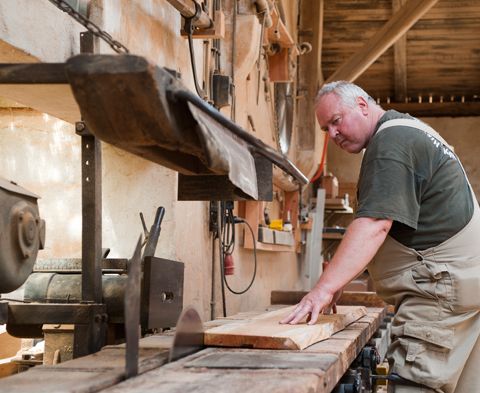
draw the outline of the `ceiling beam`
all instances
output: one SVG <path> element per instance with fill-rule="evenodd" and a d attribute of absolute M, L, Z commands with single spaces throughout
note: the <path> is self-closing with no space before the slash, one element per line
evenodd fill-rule
<path fill-rule="evenodd" d="M 414 25 L 438 0 L 409 0 L 358 52 L 354 54 L 328 78 L 327 83 L 336 80 L 343 80 L 354 81 L 394 43 Z"/>
<path fill-rule="evenodd" d="M 407 95 L 407 55 L 406 40 L 407 38 L 406 33 L 399 37 L 397 41 L 394 44 L 394 93 L 396 102 L 405 102 Z M 407 0 L 392 0 L 393 11 L 395 15 L 405 4 Z"/>
<path fill-rule="evenodd" d="M 407 113 L 416 117 L 469 117 L 474 116 L 478 117 L 480 112 L 480 102 L 446 102 L 420 103 L 414 102 L 404 103 L 406 102 L 398 103 L 381 103 L 382 108 L 386 110 L 393 109 L 403 113 Z"/>

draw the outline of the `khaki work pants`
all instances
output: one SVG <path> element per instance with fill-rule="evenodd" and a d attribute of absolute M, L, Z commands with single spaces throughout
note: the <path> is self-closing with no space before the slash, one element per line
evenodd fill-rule
<path fill-rule="evenodd" d="M 480 337 L 476 343 L 468 360 L 461 374 L 455 389 L 455 393 L 475 393 L 480 391 L 480 387 L 478 385 L 478 375 L 480 371 L 479 364 L 480 366 Z M 425 387 L 423 388 L 419 387 L 395 385 L 389 383 L 388 389 L 388 393 L 443 393 L 443 391 L 438 389 L 433 389 Z"/>
<path fill-rule="evenodd" d="M 405 246 L 388 236 L 368 268 L 378 293 L 386 302 L 395 306 L 395 316 L 392 322 L 392 342 L 387 354 L 391 367 L 391 371 L 406 379 L 425 386 L 424 388 L 404 385 L 389 386 L 390 391 L 397 393 L 418 393 L 422 392 L 451 393 L 480 393 L 480 212 L 478 203 L 472 190 L 472 196 L 474 203 L 474 214 L 470 221 L 461 231 L 437 246 L 421 251 L 417 251 Z M 416 127 L 432 135 L 448 148 L 448 144 L 432 130 L 410 119 L 405 125 Z M 381 127 L 388 128 L 388 121 Z M 404 119 L 392 121 L 398 123 Z"/>

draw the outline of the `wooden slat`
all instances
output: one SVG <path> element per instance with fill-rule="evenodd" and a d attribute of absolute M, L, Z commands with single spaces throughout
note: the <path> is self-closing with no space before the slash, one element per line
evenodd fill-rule
<path fill-rule="evenodd" d="M 385 307 L 384 301 L 374 292 L 366 292 L 344 291 L 337 304 L 342 305 L 360 305 L 368 307 Z M 304 291 L 271 291 L 271 304 L 282 304 L 286 305 L 298 303 L 308 292 Z"/>
<path fill-rule="evenodd" d="M 480 102 L 468 102 L 464 103 L 458 102 L 447 102 L 441 103 L 437 102 L 431 103 L 398 103 L 382 104 L 383 109 L 394 109 L 404 113 L 408 113 L 417 117 L 460 117 L 479 116 L 480 112 Z"/>
<path fill-rule="evenodd" d="M 376 308 L 378 309 L 368 308 L 368 315 L 347 327 L 346 329 L 348 338 L 342 337 L 341 332 L 336 333 L 329 339 L 315 344 L 305 349 L 305 352 L 322 353 L 331 353 L 337 355 L 341 363 L 340 375 L 343 375 L 353 361 L 357 356 L 379 326 L 385 315 L 385 308 Z M 358 339 L 352 336 L 352 330 L 358 335 Z"/>
<path fill-rule="evenodd" d="M 310 393 L 314 392 L 323 393 L 331 392 L 322 386 L 327 385 L 325 374 L 319 369 L 314 371 L 286 370 L 241 370 L 234 372 L 230 370 L 206 369 L 186 369 L 181 367 L 182 363 L 176 362 L 169 366 L 161 368 L 122 383 L 103 392 L 108 393 L 130 393 L 134 392 L 151 393 L 183 393 L 187 392 L 204 393 L 249 393 L 258 392 L 281 393 Z"/>
<path fill-rule="evenodd" d="M 394 43 L 394 69 L 395 85 L 394 89 L 395 93 L 395 102 L 404 102 L 407 96 L 407 50 L 406 46 L 407 38 L 405 33 Z M 394 13 L 398 12 L 401 7 L 405 5 L 406 0 L 393 0 L 393 9 Z"/>
<path fill-rule="evenodd" d="M 363 49 L 356 53 L 333 74 L 328 78 L 327 82 L 338 80 L 345 80 L 354 81 L 391 45 L 402 35 L 435 4 L 439 0 L 423 0 L 425 1 L 410 0 L 407 4 L 386 23 L 366 44 Z"/>
<path fill-rule="evenodd" d="M 124 378 L 125 356 L 125 349 L 121 347 L 109 347 L 95 354 L 69 361 L 56 366 L 38 366 L 28 371 L 2 380 L 0 388 L 2 392 L 29 393 L 33 392 L 43 393 L 70 392 L 83 393 L 99 391 L 121 382 Z M 141 348 L 139 354 L 139 374 L 159 367 L 167 362 L 168 356 L 168 351 L 149 348 Z"/>
<path fill-rule="evenodd" d="M 290 351 L 256 350 L 232 348 L 208 348 L 175 362 L 159 367 L 164 363 L 173 339 L 171 333 L 143 338 L 140 342 L 140 370 L 143 374 L 123 382 L 123 368 L 124 346 L 106 347 L 99 353 L 51 367 L 37 367 L 30 371 L 2 380 L 1 391 L 53 393 L 79 392 L 130 393 L 136 391 L 162 393 L 180 393 L 192 391 L 200 393 L 235 393 L 258 392 L 289 393 L 293 391 L 299 393 L 330 393 L 350 364 L 370 338 L 384 315 L 384 308 L 368 308 L 366 315 L 325 341 L 313 345 L 302 351 Z M 235 323 L 238 319 L 255 317 L 259 315 L 256 311 L 237 314 L 227 318 L 211 321 L 213 323 Z M 210 355 L 210 367 L 198 367 L 204 357 L 207 361 Z"/>
<path fill-rule="evenodd" d="M 245 347 L 273 349 L 302 349 L 314 343 L 330 337 L 333 333 L 345 328 L 349 324 L 366 314 L 366 308 L 359 306 L 338 306 L 338 314 L 321 315 L 315 325 L 308 325 L 304 322 L 297 325 L 283 325 L 278 322 L 292 311 L 294 307 L 289 307 L 273 311 L 245 320 L 208 329 L 205 333 L 205 344 L 212 346 Z"/>

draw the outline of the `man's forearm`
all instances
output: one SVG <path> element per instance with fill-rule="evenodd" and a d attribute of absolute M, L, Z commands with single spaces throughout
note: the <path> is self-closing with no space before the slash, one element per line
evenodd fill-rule
<path fill-rule="evenodd" d="M 320 278 L 315 287 L 321 287 L 334 293 L 342 288 L 363 271 L 374 256 L 384 241 L 392 225 L 392 221 L 388 220 L 367 218 L 357 218 L 351 223 L 346 232 L 345 235 L 326 270 Z"/>
<path fill-rule="evenodd" d="M 390 229 L 392 224 L 391 220 L 365 218 L 357 218 L 350 225 L 331 262 L 315 286 L 301 301 L 290 314 L 280 321 L 282 323 L 296 324 L 310 314 L 312 319 L 307 323 L 314 324 L 317 320 L 318 316 L 324 309 L 330 305 L 334 298 L 334 294 L 365 269 L 366 266 L 373 257 L 384 241 Z"/>

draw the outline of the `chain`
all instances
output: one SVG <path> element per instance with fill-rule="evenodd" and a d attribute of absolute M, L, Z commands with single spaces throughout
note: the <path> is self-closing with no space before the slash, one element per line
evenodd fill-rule
<path fill-rule="evenodd" d="M 106 32 L 100 29 L 98 26 L 78 12 L 64 0 L 48 0 L 53 4 L 62 11 L 65 12 L 82 25 L 95 36 L 100 38 L 104 40 L 115 52 L 120 53 L 129 53 L 129 50 L 122 44 L 118 41 L 114 40 L 112 36 Z"/>

